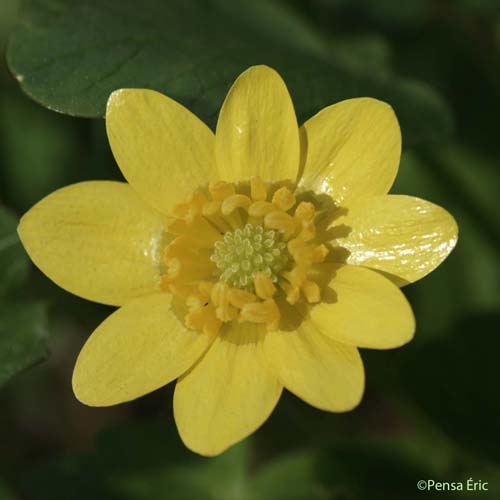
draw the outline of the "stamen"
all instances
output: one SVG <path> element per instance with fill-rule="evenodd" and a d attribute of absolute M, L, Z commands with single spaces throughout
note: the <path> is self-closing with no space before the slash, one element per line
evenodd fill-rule
<path fill-rule="evenodd" d="M 315 282 L 310 280 L 306 280 L 302 286 L 302 291 L 305 295 L 306 299 L 309 303 L 316 303 L 320 301 L 320 290 L 319 285 Z"/>
<path fill-rule="evenodd" d="M 214 201 L 207 202 L 202 209 L 202 215 L 206 217 L 209 217 L 214 215 L 218 213 L 220 209 L 221 205 L 221 203 L 222 202 L 213 200 Z"/>
<path fill-rule="evenodd" d="M 282 211 L 276 210 L 269 213 L 265 216 L 264 221 L 266 227 L 271 229 L 275 229 L 280 231 L 284 233 L 292 233 L 296 226 L 295 219 L 294 221 L 293 217 Z"/>
<path fill-rule="evenodd" d="M 186 326 L 215 336 L 224 322 L 247 321 L 266 325 L 267 330 L 278 329 L 280 320 L 280 310 L 274 298 L 284 297 L 291 304 L 295 304 L 303 297 L 309 304 L 320 301 L 320 288 L 315 280 L 318 270 L 313 265 L 324 261 L 328 251 L 326 245 L 310 243 L 317 238 L 314 205 L 303 201 L 294 209 L 296 198 L 291 190 L 283 186 L 275 191 L 271 202 L 267 200 L 269 186 L 258 177 L 250 179 L 250 196 L 237 191 L 234 184 L 220 181 L 209 184 L 210 199 L 202 192 L 195 192 L 188 201 L 175 207 L 165 223 L 169 232 L 175 236 L 166 248 L 162 259 L 167 268 L 161 279 L 161 288 L 183 298 L 187 308 L 185 319 Z"/>
<path fill-rule="evenodd" d="M 313 204 L 308 202 L 301 202 L 297 207 L 294 214 L 296 218 L 297 218 L 304 222 L 312 222 L 314 218 L 315 214 L 315 209 Z"/>
<path fill-rule="evenodd" d="M 281 284 L 281 285 L 286 294 L 286 300 L 289 304 L 293 305 L 297 303 L 299 301 L 300 297 L 300 291 L 299 287 L 292 285 L 288 283 L 285 282 Z"/>
<path fill-rule="evenodd" d="M 222 321 L 216 317 L 215 310 L 212 304 L 207 302 L 208 298 L 201 296 L 189 296 L 186 301 L 186 305 L 188 306 L 189 310 L 185 317 L 186 327 L 201 331 L 206 334 L 211 335 L 216 335 L 222 325 Z"/>
<path fill-rule="evenodd" d="M 296 201 L 294 194 L 286 187 L 280 187 L 274 194 L 272 199 L 272 203 L 279 209 L 285 212 L 292 208 L 295 205 Z"/>
<path fill-rule="evenodd" d="M 240 320 L 249 321 L 255 323 L 259 323 L 266 324 L 268 330 L 275 330 L 279 328 L 280 314 L 279 309 L 275 301 L 271 299 L 269 299 L 262 302 L 258 302 L 247 304 L 241 309 Z"/>
<path fill-rule="evenodd" d="M 235 194 L 226 198 L 223 202 L 221 206 L 221 210 L 223 215 L 227 216 L 234 212 L 237 208 L 242 208 L 246 210 L 248 209 L 252 202 L 248 196 L 240 194 Z"/>
<path fill-rule="evenodd" d="M 198 192 L 194 192 L 190 199 L 187 203 L 180 204 L 173 208 L 173 215 L 179 218 L 185 219 L 189 224 L 194 220 L 196 216 L 201 214 L 202 209 L 203 205 L 207 202 L 207 199 L 203 193 Z"/>
<path fill-rule="evenodd" d="M 183 219 L 172 217 L 168 217 L 166 220 L 166 228 L 169 233 L 175 235 L 180 235 L 186 232 L 188 228 L 187 222 Z"/>
<path fill-rule="evenodd" d="M 253 201 L 262 201 L 266 200 L 267 196 L 267 188 L 265 183 L 258 177 L 252 177 L 250 181 L 251 197 Z"/>
<path fill-rule="evenodd" d="M 245 305 L 256 301 L 257 297 L 252 293 L 250 293 L 241 289 L 233 288 L 228 292 L 228 298 L 231 305 L 240 309 L 245 306 Z"/>
<path fill-rule="evenodd" d="M 263 217 L 267 214 L 276 210 L 275 206 L 271 202 L 263 201 L 256 201 L 249 207 L 248 212 L 250 216 L 257 217 Z"/>
<path fill-rule="evenodd" d="M 223 181 L 218 181 L 209 184 L 209 191 L 211 195 L 214 200 L 221 201 L 230 196 L 235 194 L 236 190 L 234 185 Z"/>
<path fill-rule="evenodd" d="M 271 278 L 267 275 L 261 272 L 255 274 L 254 281 L 255 289 L 257 294 L 259 298 L 264 299 L 269 299 L 274 296 L 276 292 L 276 288 Z"/>

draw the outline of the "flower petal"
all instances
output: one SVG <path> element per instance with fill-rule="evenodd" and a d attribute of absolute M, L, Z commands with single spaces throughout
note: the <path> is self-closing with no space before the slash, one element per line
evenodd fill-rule
<path fill-rule="evenodd" d="M 208 456 L 215 456 L 255 431 L 269 417 L 281 395 L 282 387 L 276 379 L 268 370 L 263 358 L 261 341 L 265 333 L 262 328 L 250 323 L 236 323 L 222 331 L 204 357 L 191 370 L 181 377 L 177 383 L 174 396 L 174 411 L 176 423 L 181 437 L 187 447 L 196 452 Z"/>
<path fill-rule="evenodd" d="M 309 404 L 323 410 L 336 412 L 349 411 L 358 405 L 361 400 L 364 390 L 364 370 L 360 355 L 355 347 L 339 343 L 323 335 L 315 324 L 309 321 L 305 320 L 297 331 L 279 331 L 267 333 L 264 342 L 264 351 L 272 369 L 284 387 Z"/>
<path fill-rule="evenodd" d="M 401 131 L 396 117 L 391 107 L 386 103 L 370 98 L 358 98 L 343 101 L 323 109 L 304 124 L 301 129 L 302 145 L 306 158 L 304 170 L 300 185 L 305 189 L 328 194 L 337 204 L 343 204 L 346 200 L 387 193 L 392 185 L 397 173 L 401 154 Z"/>
<path fill-rule="evenodd" d="M 367 266 L 389 274 L 391 279 L 400 285 L 416 281 L 434 270 L 450 253 L 457 243 L 458 227 L 453 217 L 444 209 L 427 201 L 415 197 L 399 195 L 389 195 L 369 198 L 350 204 L 346 215 L 338 219 L 335 224 L 344 228 L 347 235 L 336 240 L 335 244 L 339 245 L 349 252 L 347 262 L 351 264 Z"/>
<path fill-rule="evenodd" d="M 310 316 L 311 320 L 322 333 L 339 342 L 365 348 L 386 349 L 398 347 L 410 341 L 415 332 L 415 321 L 410 305 L 401 290 L 387 278 L 372 270 L 357 266 L 325 264 L 322 275 L 330 277 L 330 284 L 323 288 L 322 302 L 311 309 Z"/>
<path fill-rule="evenodd" d="M 163 233 L 163 222 L 159 214 L 149 208 L 126 183 L 99 181 L 92 181 L 71 185 L 56 191 L 39 202 L 22 217 L 18 231 L 23 244 L 34 263 L 52 280 L 67 291 L 92 301 L 113 305 L 121 305 L 132 298 L 150 293 L 159 287 L 159 264 L 158 245 Z"/>
<path fill-rule="evenodd" d="M 220 113 L 216 133 L 216 151 L 217 165 L 221 179 L 236 182 L 258 175 L 265 181 L 276 181 L 286 179 L 295 181 L 298 174 L 300 147 L 298 126 L 292 101 L 285 84 L 277 72 L 266 66 L 254 66 L 242 73 L 234 83 L 227 96 Z"/>
<path fill-rule="evenodd" d="M 106 116 L 106 124 L 109 141 L 115 158 L 124 176 L 145 201 L 161 212 L 168 215 L 176 204 L 186 201 L 193 190 L 216 179 L 214 155 L 214 136 L 211 130 L 191 112 L 175 101 L 155 91 L 142 89 L 123 89 L 113 92 L 108 101 Z"/>
<path fill-rule="evenodd" d="M 108 317 L 94 332 L 89 338 L 80 353 L 73 374 L 73 389 L 76 396 L 81 402 L 91 406 L 109 406 L 134 399 L 157 389 L 175 379 L 192 366 L 208 347 L 213 339 L 209 336 L 186 328 L 172 310 L 170 294 L 158 293 L 137 299 L 127 304 Z"/>

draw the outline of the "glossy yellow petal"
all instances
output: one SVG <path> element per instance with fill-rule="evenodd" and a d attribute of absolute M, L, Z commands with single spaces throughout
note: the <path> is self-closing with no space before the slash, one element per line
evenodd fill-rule
<path fill-rule="evenodd" d="M 322 294 L 322 302 L 312 308 L 310 314 L 311 320 L 322 333 L 337 341 L 354 346 L 378 349 L 386 349 L 398 347 L 410 341 L 415 331 L 415 321 L 410 305 L 402 292 L 394 283 L 375 271 L 357 266 L 325 264 L 323 276 L 331 276 L 330 282 Z"/>
<path fill-rule="evenodd" d="M 323 410 L 338 412 L 351 410 L 358 405 L 361 400 L 364 389 L 364 370 L 360 355 L 355 347 L 337 342 L 321 334 L 317 326 L 306 319 L 296 331 L 276 331 L 267 333 L 264 342 L 264 351 L 272 369 L 284 387 L 309 404 Z"/>
<path fill-rule="evenodd" d="M 212 338 L 202 333 L 187 329 L 172 310 L 170 294 L 157 293 L 136 299 L 122 307 L 106 319 L 89 338 L 80 353 L 73 374 L 73 389 L 76 396 L 81 402 L 91 406 L 109 406 L 134 399 L 161 387 L 178 377 L 192 366 L 210 345 Z"/>
<path fill-rule="evenodd" d="M 436 268 L 449 254 L 456 244 L 458 236 L 458 227 L 453 217 L 444 209 L 427 201 L 414 197 L 398 195 L 370 197 L 350 204 L 346 215 L 335 221 L 335 225 L 341 226 L 344 230 L 333 230 L 347 235 L 333 242 L 348 250 L 347 263 L 366 266 L 388 273 L 393 280 L 400 285 L 420 279 Z"/>
<path fill-rule="evenodd" d="M 145 201 L 167 216 L 175 205 L 186 200 L 193 191 L 200 186 L 204 187 L 211 181 L 217 180 L 215 168 L 214 136 L 210 129 L 193 114 L 177 102 L 155 91 L 140 89 L 124 89 L 114 92 L 109 98 L 106 116 L 106 124 L 109 141 L 115 158 L 124 176 Z"/>
<path fill-rule="evenodd" d="M 255 431 L 268 418 L 278 401 L 283 387 L 268 370 L 264 360 L 261 343 L 266 331 L 257 325 L 248 323 L 236 323 L 221 332 L 207 353 L 191 370 L 181 377 L 177 383 L 174 396 L 174 415 L 181 438 L 187 447 L 202 455 L 213 456 L 218 454 Z"/>
<path fill-rule="evenodd" d="M 238 182 L 256 175 L 267 181 L 276 181 L 286 179 L 295 181 L 298 175 L 299 159 L 299 132 L 293 104 L 285 84 L 277 72 L 266 66 L 256 66 L 250 68 L 240 75 L 231 88 L 221 109 L 216 132 L 216 155 L 219 174 L 223 180 Z"/>
<path fill-rule="evenodd" d="M 56 191 L 39 202 L 22 217 L 18 231 L 23 244 L 34 263 L 54 282 L 68 291 L 89 300 L 112 305 L 120 305 L 131 299 L 154 291 L 160 286 L 158 245 L 164 231 L 162 218 L 154 211 L 150 209 L 126 183 L 99 181 L 94 181 L 71 185 Z"/>
<path fill-rule="evenodd" d="M 303 153 L 306 157 L 304 170 L 300 185 L 305 189 L 328 194 L 340 205 L 349 200 L 368 196 L 387 193 L 392 185 L 397 173 L 401 154 L 401 133 L 397 119 L 391 107 L 386 103 L 370 98 L 358 98 L 340 102 L 324 109 L 307 121 L 301 129 L 301 134 Z"/>

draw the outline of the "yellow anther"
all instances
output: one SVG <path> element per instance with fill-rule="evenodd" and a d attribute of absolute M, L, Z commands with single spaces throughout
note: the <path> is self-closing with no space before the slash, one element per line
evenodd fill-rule
<path fill-rule="evenodd" d="M 193 222 L 197 215 L 201 214 L 203 205 L 207 202 L 207 198 L 203 193 L 199 192 L 194 192 L 187 203 L 182 203 L 178 205 L 173 208 L 172 212 L 174 216 L 179 218 L 184 219 L 189 223 Z"/>
<path fill-rule="evenodd" d="M 323 244 L 322 244 L 315 247 L 312 254 L 312 262 L 315 263 L 320 263 L 324 261 L 329 252 L 328 248 Z"/>
<path fill-rule="evenodd" d="M 266 200 L 267 196 L 267 187 L 260 177 L 251 177 L 250 183 L 251 197 L 253 201 L 262 201 Z"/>
<path fill-rule="evenodd" d="M 222 282 L 217 282 L 213 287 L 211 291 L 210 298 L 216 309 L 215 311 L 217 318 L 224 322 L 230 321 L 237 318 L 238 314 L 238 309 L 237 309 L 229 303 L 229 294 L 230 288 L 226 283 Z"/>
<path fill-rule="evenodd" d="M 298 221 L 301 228 L 299 235 L 299 238 L 306 242 L 312 240 L 316 235 L 316 228 L 314 222 L 315 213 L 315 209 L 312 203 L 306 202 L 301 202 L 296 209 L 294 214 L 294 218 Z"/>
<path fill-rule="evenodd" d="M 276 330 L 279 326 L 280 316 L 280 312 L 278 307 L 274 300 L 270 299 L 261 302 L 256 302 L 245 305 L 241 310 L 240 319 L 244 321 L 249 321 L 254 323 L 265 324 L 269 330 Z"/>
<path fill-rule="evenodd" d="M 196 214 L 200 214 L 203 206 L 208 202 L 207 197 L 201 192 L 194 192 L 191 197 L 189 201 L 189 203 L 191 210 L 195 212 Z"/>
<path fill-rule="evenodd" d="M 315 247 L 313 247 L 302 240 L 298 238 L 290 241 L 288 247 L 289 252 L 297 263 L 308 264 L 312 264 L 312 255 Z M 290 244 L 292 241 L 297 243 L 293 245 Z M 298 244 L 302 242 L 302 245 Z"/>
<path fill-rule="evenodd" d="M 276 210 L 276 208 L 271 202 L 263 201 L 256 201 L 249 207 L 248 212 L 250 216 L 257 217 L 263 217 L 267 214 L 271 212 Z"/>
<path fill-rule="evenodd" d="M 315 264 L 323 262 L 329 252 L 328 248 L 323 244 L 315 246 L 309 244 L 301 238 L 297 237 L 289 241 L 287 245 L 289 253 L 291 254 L 296 262 Z"/>
<path fill-rule="evenodd" d="M 240 194 L 235 194 L 228 197 L 222 202 L 221 209 L 223 215 L 227 216 L 234 212 L 237 208 L 242 208 L 246 210 L 249 208 L 252 203 L 251 199 L 248 196 Z"/>
<path fill-rule="evenodd" d="M 313 258 L 314 248 L 311 246 L 306 246 L 301 248 L 296 249 L 293 253 L 293 257 L 296 262 L 300 264 L 310 266 L 313 262 Z"/>
<path fill-rule="evenodd" d="M 280 187 L 274 194 L 272 199 L 272 203 L 278 208 L 283 211 L 287 211 L 295 205 L 296 199 L 293 193 L 289 189 L 285 187 Z"/>
<path fill-rule="evenodd" d="M 212 287 L 210 296 L 211 300 L 216 307 L 227 303 L 227 292 L 229 287 L 226 283 L 222 282 L 218 282 Z"/>
<path fill-rule="evenodd" d="M 296 218 L 297 218 L 303 222 L 312 222 L 314 218 L 315 214 L 315 209 L 313 204 L 308 202 L 301 202 L 297 207 L 294 214 Z"/>
<path fill-rule="evenodd" d="M 306 280 L 302 285 L 301 289 L 305 296 L 307 301 L 310 303 L 316 303 L 320 301 L 320 288 L 316 282 L 310 280 Z"/>
<path fill-rule="evenodd" d="M 213 182 L 209 184 L 209 191 L 213 199 L 213 200 L 217 200 L 221 201 L 230 196 L 235 194 L 235 187 L 233 184 L 222 181 L 216 181 L 218 182 Z"/>
<path fill-rule="evenodd" d="M 316 235 L 316 228 L 314 224 L 315 223 L 303 223 L 302 229 L 299 234 L 299 239 L 300 237 L 303 241 L 307 242 L 313 239 Z"/>
<path fill-rule="evenodd" d="M 192 223 L 188 223 L 183 219 L 175 219 L 171 218 L 167 220 L 166 225 L 169 233 L 178 235 L 178 237 L 190 236 L 194 246 L 202 248 L 210 248 L 220 237 L 220 233 L 208 220 L 201 216 L 197 216 Z M 173 241 L 177 239 L 176 237 Z"/>
<path fill-rule="evenodd" d="M 166 228 L 169 233 L 175 235 L 180 235 L 184 233 L 188 230 L 188 224 L 184 219 L 175 217 L 167 217 L 166 222 Z"/>
<path fill-rule="evenodd" d="M 202 261 L 198 262 L 190 260 L 186 260 L 179 258 L 173 258 L 168 260 L 166 273 L 163 275 L 162 280 L 165 284 L 169 283 L 182 284 L 195 284 L 208 279 L 213 275 L 215 266 L 211 262 Z"/>
<path fill-rule="evenodd" d="M 287 271 L 282 274 L 285 279 L 292 285 L 300 288 L 300 287 L 305 280 L 310 267 L 306 264 L 305 265 L 297 264 L 291 271 Z"/>
<path fill-rule="evenodd" d="M 203 304 L 201 296 L 197 295 L 191 295 L 186 298 L 186 303 L 187 307 L 191 310 L 199 309 Z"/>
<path fill-rule="evenodd" d="M 304 248 L 308 245 L 306 243 L 303 239 L 299 238 L 296 238 L 289 240 L 287 244 L 288 251 L 293 255 L 295 254 L 297 250 Z"/>
<path fill-rule="evenodd" d="M 266 274 L 260 272 L 255 274 L 254 280 L 254 284 L 256 293 L 259 298 L 264 299 L 270 299 L 276 292 L 276 288 L 271 278 Z"/>
<path fill-rule="evenodd" d="M 233 320 L 237 318 L 238 316 L 238 309 L 228 304 L 227 304 L 223 306 L 222 305 L 216 308 L 216 314 L 217 318 L 224 322 L 228 322 Z"/>
<path fill-rule="evenodd" d="M 205 204 L 202 209 L 202 215 L 206 217 L 209 217 L 214 215 L 218 213 L 220 209 L 221 203 L 220 201 L 210 201 Z"/>
<path fill-rule="evenodd" d="M 189 250 L 193 248 L 193 242 L 189 237 L 185 235 L 181 235 L 168 244 L 165 250 L 163 258 L 165 263 L 171 263 L 172 259 L 181 257 L 185 255 Z"/>
<path fill-rule="evenodd" d="M 216 335 L 222 325 L 222 321 L 215 315 L 215 310 L 211 304 L 204 303 L 195 306 L 185 315 L 185 322 L 187 327 L 200 331 L 208 335 Z"/>
<path fill-rule="evenodd" d="M 243 308 L 245 305 L 256 301 L 257 297 L 252 293 L 239 289 L 235 288 L 231 288 L 228 293 L 228 299 L 231 305 L 239 309 Z"/>
<path fill-rule="evenodd" d="M 300 297 L 300 291 L 299 287 L 295 286 L 289 286 L 284 288 L 288 289 L 286 290 L 287 296 L 286 294 L 286 299 L 289 304 L 293 305 L 297 303 Z"/>
<path fill-rule="evenodd" d="M 264 221 L 265 226 L 270 229 L 275 229 L 284 232 L 290 232 L 294 230 L 295 226 L 295 222 L 292 216 L 284 212 L 279 210 L 274 211 L 269 213 L 265 216 Z"/>

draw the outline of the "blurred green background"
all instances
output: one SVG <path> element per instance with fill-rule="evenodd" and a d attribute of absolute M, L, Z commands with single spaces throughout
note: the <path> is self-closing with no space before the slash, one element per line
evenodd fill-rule
<path fill-rule="evenodd" d="M 0 72 L 0 499 L 223 500 L 374 500 L 426 498 L 500 499 L 500 136 L 500 0 L 298 0 L 267 2 L 263 0 L 25 0 L 21 8 L 17 0 L 0 0 L 0 43 L 4 57 Z M 102 116 L 107 96 L 118 87 L 157 88 L 182 102 L 213 126 L 224 95 L 233 78 L 249 65 L 262 63 L 275 67 L 287 80 L 301 121 L 328 104 L 350 97 L 373 96 L 392 103 L 402 124 L 404 152 L 395 191 L 424 197 L 449 209 L 460 223 L 459 245 L 446 262 L 429 277 L 405 289 L 417 315 L 417 336 L 411 344 L 393 352 L 363 351 L 367 374 L 366 397 L 354 412 L 338 415 L 319 412 L 286 393 L 272 416 L 255 435 L 216 459 L 203 459 L 184 449 L 174 428 L 170 386 L 137 401 L 109 409 L 90 409 L 78 403 L 71 392 L 71 374 L 76 355 L 90 333 L 111 310 L 74 297 L 57 288 L 30 264 L 14 233 L 19 216 L 38 200 L 57 188 L 79 180 L 120 178 L 106 140 Z M 488 491 L 420 492 L 415 484 L 421 479 L 462 482 L 469 478 L 488 483 Z"/>

